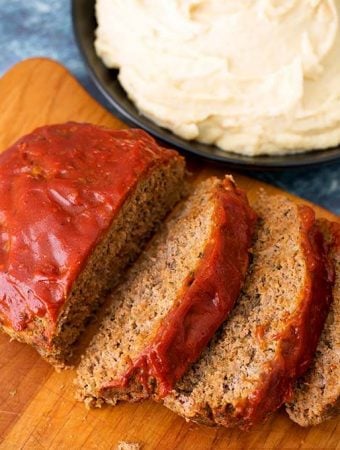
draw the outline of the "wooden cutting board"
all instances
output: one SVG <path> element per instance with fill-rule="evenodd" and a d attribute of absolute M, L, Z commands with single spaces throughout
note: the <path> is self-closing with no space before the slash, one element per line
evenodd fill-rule
<path fill-rule="evenodd" d="M 116 448 L 118 441 L 140 442 L 144 449 L 196 449 L 296 449 L 304 448 L 331 449 L 340 448 L 340 421 L 335 419 L 317 427 L 303 429 L 291 422 L 283 411 L 278 412 L 265 424 L 248 433 L 189 424 L 162 406 L 151 402 L 130 405 L 124 404 L 114 407 L 87 411 L 84 405 L 75 401 L 73 385 L 74 371 L 56 373 L 28 346 L 10 341 L 6 335 L 0 335 L 0 449 L 12 450 L 23 449 L 98 449 L 103 450 Z M 18 138 L 38 126 L 70 120 L 91 122 L 121 129 L 124 125 L 92 99 L 71 75 L 61 65 L 46 59 L 31 59 L 18 64 L 0 80 L 0 152 Z M 277 193 L 278 189 L 236 174 L 237 183 L 248 190 L 250 197 L 254 197 L 259 188 L 263 187 L 268 193 Z M 207 173 L 223 173 L 219 168 L 204 168 L 195 162 L 196 171 Z M 337 220 L 331 213 L 315 206 L 318 215 Z"/>

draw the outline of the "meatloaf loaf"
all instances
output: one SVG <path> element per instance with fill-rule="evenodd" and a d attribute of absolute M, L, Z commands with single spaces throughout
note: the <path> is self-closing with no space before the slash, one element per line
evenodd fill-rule
<path fill-rule="evenodd" d="M 166 406 L 188 419 L 212 425 L 219 424 L 227 427 L 236 426 L 247 429 L 264 419 L 290 397 L 291 391 L 296 378 L 306 370 L 312 359 L 328 309 L 331 297 L 331 283 L 321 233 L 316 225 L 313 211 L 308 206 L 298 206 L 282 196 L 267 197 L 263 193 L 253 206 L 260 218 L 252 254 L 253 258 L 241 295 L 232 313 L 198 361 L 176 385 L 174 390 L 164 401 Z"/>
<path fill-rule="evenodd" d="M 147 238 L 158 223 L 180 198 L 183 191 L 184 161 L 176 152 L 160 148 L 152 138 L 140 130 L 112 130 L 88 124 L 67 123 L 42 127 L 22 138 L 0 156 L 0 327 L 11 336 L 33 345 L 43 357 L 56 366 L 63 365 L 70 352 L 71 346 L 84 326 L 84 322 L 101 301 L 106 293 L 116 282 L 124 267 L 136 257 Z"/>
<path fill-rule="evenodd" d="M 340 413 L 340 225 L 323 220 L 319 223 L 329 249 L 335 268 L 335 284 L 333 290 L 333 301 L 319 342 L 314 360 L 312 365 L 308 371 L 298 382 L 295 388 L 293 400 L 287 407 L 287 411 L 291 419 L 302 426 L 316 425 L 327 419 L 329 419 Z"/>
<path fill-rule="evenodd" d="M 94 337 L 78 369 L 78 397 L 89 405 L 99 406 L 104 402 L 114 404 L 120 400 L 135 401 L 152 396 L 160 398 L 169 393 L 176 382 L 197 358 L 216 330 L 227 316 L 239 294 L 248 265 L 248 256 L 255 216 L 248 204 L 245 194 L 237 189 L 230 177 L 221 181 L 216 178 L 210 178 L 197 186 L 189 199 L 178 205 L 142 255 L 130 270 L 126 278 L 112 294 L 112 305 L 106 313 L 99 332 Z"/>

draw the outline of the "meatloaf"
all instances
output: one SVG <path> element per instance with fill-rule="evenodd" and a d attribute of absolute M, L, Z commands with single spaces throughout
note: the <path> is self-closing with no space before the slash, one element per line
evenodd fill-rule
<path fill-rule="evenodd" d="M 322 219 L 319 223 L 329 249 L 330 255 L 335 267 L 335 284 L 333 290 L 333 301 L 319 342 L 314 360 L 312 365 L 306 374 L 298 381 L 294 391 L 294 395 L 293 399 L 286 409 L 291 419 L 302 426 L 316 425 L 335 416 L 340 413 L 340 225 L 337 223 L 332 223 Z"/>
<path fill-rule="evenodd" d="M 160 398 L 169 393 L 176 382 L 196 359 L 228 314 L 239 294 L 248 265 L 248 256 L 256 214 L 249 207 L 245 194 L 236 188 L 231 178 L 226 178 L 222 181 L 216 178 L 211 178 L 197 185 L 187 201 L 178 205 L 142 255 L 130 270 L 126 278 L 112 294 L 112 305 L 106 313 L 99 331 L 94 337 L 78 369 L 78 398 L 93 406 L 99 406 L 104 402 L 115 404 L 118 400 L 135 401 L 151 397 Z"/>
<path fill-rule="evenodd" d="M 164 400 L 166 406 L 188 419 L 212 425 L 235 426 L 246 429 L 263 420 L 289 398 L 295 381 L 308 367 L 312 359 L 327 313 L 331 297 L 331 282 L 321 234 L 316 224 L 313 211 L 308 206 L 299 206 L 282 196 L 271 197 L 261 194 L 253 206 L 260 218 L 252 254 L 253 258 L 239 299 L 229 318 L 219 330 L 214 339 L 198 361 L 176 385 L 174 390 Z"/>
<path fill-rule="evenodd" d="M 183 191 L 184 161 L 176 152 L 160 148 L 152 138 L 140 130 L 112 130 L 90 124 L 67 123 L 39 128 L 22 138 L 0 156 L 0 327 L 12 337 L 33 345 L 43 357 L 56 366 L 62 366 L 70 355 L 72 345 L 83 328 L 87 318 L 102 300 L 107 292 L 117 281 L 125 266 L 137 256 L 154 228 L 179 199 Z"/>

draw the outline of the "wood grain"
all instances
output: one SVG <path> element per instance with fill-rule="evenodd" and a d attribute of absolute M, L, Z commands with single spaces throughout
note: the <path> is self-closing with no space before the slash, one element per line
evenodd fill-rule
<path fill-rule="evenodd" d="M 149 402 L 131 405 L 123 404 L 116 407 L 89 411 L 81 404 L 74 400 L 73 371 L 56 373 L 29 347 L 9 340 L 8 336 L 0 335 L 0 449 L 12 450 L 23 449 L 102 449 L 114 449 L 119 441 L 140 442 L 144 449 L 189 449 L 312 449 L 339 449 L 340 433 L 339 420 L 333 420 L 313 428 L 302 429 L 289 420 L 283 411 L 278 412 L 265 424 L 248 433 L 235 430 L 215 429 L 189 424 L 162 406 Z M 22 135 L 41 125 L 72 120 L 102 124 L 115 128 L 122 128 L 123 124 L 94 101 L 65 69 L 56 63 L 46 59 L 31 59 L 18 64 L 0 80 L 0 151 L 4 149 Z M 268 193 L 277 193 L 278 189 L 234 173 L 239 184 L 248 190 L 250 197 L 254 198 L 259 188 L 263 187 Z M 211 173 L 223 174 L 218 168 L 207 168 L 195 162 L 195 170 L 201 177 Z M 316 206 L 317 215 L 335 219 L 331 213 Z"/>

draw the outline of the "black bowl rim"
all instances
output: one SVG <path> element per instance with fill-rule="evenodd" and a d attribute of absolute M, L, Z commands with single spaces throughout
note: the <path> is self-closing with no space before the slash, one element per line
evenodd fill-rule
<path fill-rule="evenodd" d="M 117 112 L 123 117 L 127 124 L 144 129 L 166 145 L 175 147 L 184 153 L 193 155 L 210 161 L 224 164 L 232 168 L 247 170 L 275 170 L 289 168 L 302 168 L 308 166 L 315 166 L 334 162 L 340 158 L 340 146 L 333 148 L 322 150 L 314 150 L 310 152 L 278 156 L 262 156 L 252 157 L 240 155 L 220 150 L 216 147 L 203 144 L 193 141 L 187 141 L 183 140 L 167 130 L 162 128 L 144 116 L 139 113 L 131 101 L 126 97 L 128 104 L 134 109 L 133 113 L 129 112 L 119 100 L 115 98 L 104 80 L 102 80 L 96 71 L 95 66 L 90 60 L 90 54 L 91 50 L 94 55 L 96 63 L 108 72 L 113 72 L 106 68 L 99 58 L 95 55 L 93 43 L 90 50 L 86 44 L 86 38 L 80 30 L 80 19 L 79 12 L 88 2 L 81 0 L 72 0 L 71 10 L 73 30 L 76 42 L 81 55 L 92 80 L 99 91 L 105 98 L 113 112 Z M 212 150 L 223 152 L 223 154 L 213 154 Z M 89 0 L 93 5 L 93 12 L 94 8 L 95 0 Z"/>

